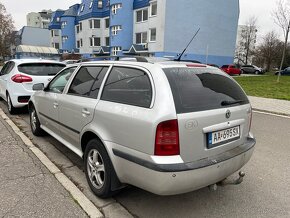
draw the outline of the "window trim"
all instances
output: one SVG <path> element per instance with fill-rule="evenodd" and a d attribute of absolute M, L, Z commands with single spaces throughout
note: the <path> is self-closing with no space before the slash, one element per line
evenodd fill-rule
<path fill-rule="evenodd" d="M 89 28 L 92 29 L 101 29 L 101 19 L 95 18 L 91 19 L 89 19 Z M 99 27 L 96 27 L 95 25 L 95 21 L 98 21 L 99 23 Z"/>
<path fill-rule="evenodd" d="M 102 43 L 101 37 L 95 36 L 91 36 L 90 38 L 89 36 L 90 43 L 90 47 L 99 47 L 103 44 Z M 94 41 L 95 43 L 94 39 L 96 38 L 99 38 L 100 42 L 99 45 L 95 45 Z"/>
<path fill-rule="evenodd" d="M 141 32 L 135 33 L 135 38 L 136 36 L 135 40 L 136 38 L 135 42 L 136 44 L 141 45 L 147 44 L 149 40 L 148 39 L 148 33 L 146 30 L 145 32 Z M 139 43 L 137 43 L 137 34 L 141 34 L 141 42 Z M 145 34 L 146 32 L 147 37 L 146 38 L 146 42 L 143 42 L 143 34 Z"/>
<path fill-rule="evenodd" d="M 148 109 L 152 109 L 154 105 L 156 97 L 156 93 L 155 86 L 152 75 L 151 74 L 149 70 L 140 66 L 132 66 L 124 64 L 113 64 L 115 65 L 111 65 L 111 67 L 108 71 L 106 77 L 105 75 L 104 80 L 102 86 L 100 87 L 99 98 L 97 98 L 101 101 L 116 103 L 128 106 L 141 108 Z M 148 107 L 144 107 L 128 104 L 126 104 L 118 102 L 103 100 L 101 99 L 103 94 L 105 85 L 108 79 L 110 74 L 112 71 L 113 67 L 126 68 L 128 68 L 140 70 L 144 72 L 148 77 L 150 82 L 152 93 L 150 106 Z"/>

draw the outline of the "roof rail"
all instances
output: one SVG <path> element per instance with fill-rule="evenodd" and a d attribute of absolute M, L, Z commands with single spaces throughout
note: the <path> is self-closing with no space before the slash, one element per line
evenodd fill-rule
<path fill-rule="evenodd" d="M 81 59 L 77 62 L 79 63 L 82 62 L 99 61 L 105 60 L 122 61 L 132 61 L 139 62 L 154 63 L 163 61 L 167 61 L 171 60 L 168 58 L 152 57 L 136 56 L 132 56 L 129 55 L 125 56 L 98 56 L 89 58 Z"/>

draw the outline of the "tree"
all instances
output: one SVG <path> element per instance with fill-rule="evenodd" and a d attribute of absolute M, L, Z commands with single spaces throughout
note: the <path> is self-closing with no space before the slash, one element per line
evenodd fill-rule
<path fill-rule="evenodd" d="M 284 44 L 283 48 L 282 57 L 279 69 L 281 71 L 283 67 L 284 62 L 286 53 L 288 40 L 289 36 L 290 26 L 290 6 L 288 1 L 285 2 L 284 0 L 279 0 L 277 3 L 277 9 L 273 12 L 274 22 L 283 30 L 284 38 Z M 277 82 L 279 82 L 280 78 L 280 72 L 278 76 Z"/>
<path fill-rule="evenodd" d="M 236 59 L 238 59 L 238 62 L 242 62 L 242 63 L 247 65 L 249 61 L 249 58 L 253 55 L 255 47 L 257 30 L 257 18 L 253 16 L 249 18 L 245 25 L 240 27 L 240 35 L 237 48 L 236 51 Z"/>
<path fill-rule="evenodd" d="M 8 56 L 10 56 L 11 50 L 10 51 L 10 46 L 12 42 L 12 38 L 11 36 L 14 30 L 14 26 L 12 18 L 10 14 L 8 14 L 4 5 L 0 3 L 0 58 L 3 59 Z"/>
<path fill-rule="evenodd" d="M 266 66 L 266 70 L 270 70 L 274 64 L 278 61 L 278 58 L 280 58 L 280 50 L 281 42 L 278 38 L 277 34 L 273 31 L 271 31 L 264 36 L 263 39 L 262 43 L 257 47 L 255 54 L 255 63 L 258 63 L 259 66 Z"/>

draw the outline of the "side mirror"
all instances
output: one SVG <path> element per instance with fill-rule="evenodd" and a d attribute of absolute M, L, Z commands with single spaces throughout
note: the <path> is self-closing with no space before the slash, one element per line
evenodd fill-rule
<path fill-rule="evenodd" d="M 39 84 L 34 84 L 32 88 L 34 92 L 35 91 L 40 91 L 44 90 L 44 84 L 42 83 L 37 83 Z"/>

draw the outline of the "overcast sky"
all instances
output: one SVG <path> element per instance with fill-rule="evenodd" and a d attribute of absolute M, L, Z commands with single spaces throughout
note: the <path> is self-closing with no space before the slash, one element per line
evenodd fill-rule
<path fill-rule="evenodd" d="M 26 14 L 30 12 L 37 12 L 43 9 L 50 9 L 54 10 L 59 9 L 66 9 L 70 6 L 76 3 L 80 3 L 81 0 L 29 0 L 0 0 L 2 4 L 4 4 L 8 12 L 12 15 L 15 22 L 16 29 L 19 29 L 26 24 Z M 274 29 L 280 36 L 282 33 L 273 22 L 273 19 L 271 15 L 273 10 L 276 8 L 276 0 L 240 0 L 240 24 L 244 24 L 251 16 L 255 15 L 258 19 L 258 24 L 259 36 L 260 38 L 266 33 Z M 218 0 L 215 1 L 218 3 Z"/>

